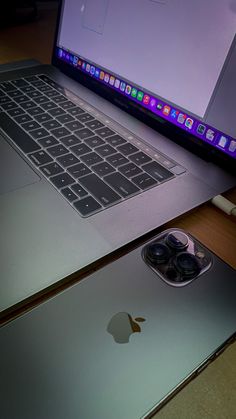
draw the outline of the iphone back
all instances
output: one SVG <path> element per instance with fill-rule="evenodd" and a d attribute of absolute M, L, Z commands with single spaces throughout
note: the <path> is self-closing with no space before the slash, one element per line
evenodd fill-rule
<path fill-rule="evenodd" d="M 166 399 L 177 390 L 179 386 L 195 374 L 225 346 L 234 335 L 236 327 L 236 272 L 190 236 L 191 243 L 197 243 L 197 248 L 192 248 L 192 253 L 197 252 L 201 262 L 205 257 L 210 266 L 194 276 L 187 273 L 183 282 L 170 276 L 166 282 L 162 267 L 171 260 L 155 265 L 155 259 L 148 254 L 150 242 L 98 271 L 29 312 L 2 327 L 0 331 L 0 395 L 1 417 L 5 419 L 134 419 L 148 417 L 159 408 Z M 166 235 L 173 231 L 169 230 L 152 241 L 151 245 L 161 242 L 166 245 Z M 172 267 L 176 267 L 176 255 L 171 244 Z M 183 262 L 183 269 L 188 268 L 188 263 Z M 187 248 L 177 251 L 177 256 Z M 160 264 L 163 272 L 158 274 Z"/>

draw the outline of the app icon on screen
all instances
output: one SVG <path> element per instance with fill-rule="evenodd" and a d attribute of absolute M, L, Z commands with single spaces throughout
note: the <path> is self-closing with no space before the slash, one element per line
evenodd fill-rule
<path fill-rule="evenodd" d="M 111 76 L 110 79 L 109 83 L 112 87 L 114 85 L 115 81 L 115 77 L 113 76 Z"/>
<path fill-rule="evenodd" d="M 86 63 L 84 61 L 82 64 L 82 69 L 85 70 L 86 68 Z"/>
<path fill-rule="evenodd" d="M 73 59 L 73 65 L 76 66 L 77 66 L 78 61 L 78 57 L 76 56 L 74 56 Z"/>
<path fill-rule="evenodd" d="M 91 66 L 90 70 L 90 74 L 93 75 L 95 74 L 95 67 L 93 66 Z"/>
<path fill-rule="evenodd" d="M 120 87 L 120 89 L 123 93 L 125 91 L 126 83 L 125 82 L 121 82 Z"/>
<path fill-rule="evenodd" d="M 185 126 L 189 129 L 193 129 L 192 128 L 194 122 L 193 119 L 189 118 L 187 118 L 185 122 Z"/>
<path fill-rule="evenodd" d="M 229 151 L 231 152 L 235 152 L 236 150 L 236 141 L 235 140 L 231 140 L 229 147 Z"/>
<path fill-rule="evenodd" d="M 168 116 L 170 113 L 171 107 L 167 105 L 165 105 L 162 112 L 163 112 L 164 115 Z"/>
<path fill-rule="evenodd" d="M 202 124 L 199 124 L 197 128 L 197 130 L 198 134 L 203 135 L 206 129 L 206 126 Z"/>
<path fill-rule="evenodd" d="M 186 119 L 186 115 L 182 113 L 179 113 L 177 120 L 180 124 L 184 124 L 184 123 Z"/>
<path fill-rule="evenodd" d="M 132 87 L 130 85 L 126 85 L 125 93 L 129 95 L 130 95 Z"/>
<path fill-rule="evenodd" d="M 223 135 L 221 135 L 219 140 L 218 141 L 218 145 L 223 148 L 225 148 L 228 141 L 228 139 Z"/>
<path fill-rule="evenodd" d="M 170 115 L 173 119 L 176 119 L 179 113 L 180 112 L 175 109 L 172 109 Z"/>
<path fill-rule="evenodd" d="M 104 77 L 104 80 L 107 84 L 109 82 L 109 78 L 110 78 L 109 74 L 106 73 Z"/>
<path fill-rule="evenodd" d="M 162 110 L 163 106 L 163 104 L 159 102 L 156 107 L 157 107 L 158 110 Z"/>
<path fill-rule="evenodd" d="M 90 64 L 86 64 L 86 72 L 90 72 Z"/>
<path fill-rule="evenodd" d="M 143 99 L 143 103 L 146 105 L 148 105 L 150 101 L 150 96 L 146 94 L 145 94 Z"/>
<path fill-rule="evenodd" d="M 103 80 L 104 80 L 105 74 L 102 70 L 100 73 L 100 79 Z"/>
<path fill-rule="evenodd" d="M 137 99 L 138 101 L 142 101 L 144 94 L 143 92 L 139 91 L 138 91 L 137 95 Z"/>
<path fill-rule="evenodd" d="M 120 87 L 120 80 L 118 79 L 116 79 L 114 85 L 117 89 Z"/>
<path fill-rule="evenodd" d="M 137 96 L 138 91 L 137 90 L 136 88 L 132 88 L 131 95 L 132 97 L 136 98 Z"/>
<path fill-rule="evenodd" d="M 95 71 L 95 77 L 98 78 L 99 78 L 100 72 L 97 68 Z"/>
<path fill-rule="evenodd" d="M 212 129 L 208 129 L 206 132 L 206 138 L 211 141 L 213 141 L 215 137 L 215 133 Z"/>
<path fill-rule="evenodd" d="M 150 102 L 150 106 L 153 107 L 155 107 L 156 103 L 156 99 L 152 98 Z"/>

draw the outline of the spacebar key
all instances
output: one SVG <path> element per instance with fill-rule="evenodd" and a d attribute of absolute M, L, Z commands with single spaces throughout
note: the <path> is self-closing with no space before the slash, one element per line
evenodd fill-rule
<path fill-rule="evenodd" d="M 79 182 L 102 204 L 105 206 L 110 205 L 115 202 L 121 199 L 121 197 L 107 185 L 100 179 L 94 174 L 91 174 L 80 179 Z"/>
<path fill-rule="evenodd" d="M 4 112 L 0 112 L 0 127 L 13 141 L 24 153 L 27 153 L 35 151 L 40 149 L 40 146 L 22 129 L 5 113 Z"/>

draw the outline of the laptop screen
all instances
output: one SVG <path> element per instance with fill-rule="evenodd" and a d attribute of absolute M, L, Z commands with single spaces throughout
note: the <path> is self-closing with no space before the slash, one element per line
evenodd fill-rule
<path fill-rule="evenodd" d="M 200 0 L 196 1 L 181 0 L 92 0 L 63 0 L 56 47 L 57 58 L 74 67 L 81 72 L 125 96 L 150 112 L 236 158 L 236 120 L 235 116 L 236 100 L 236 0 Z"/>

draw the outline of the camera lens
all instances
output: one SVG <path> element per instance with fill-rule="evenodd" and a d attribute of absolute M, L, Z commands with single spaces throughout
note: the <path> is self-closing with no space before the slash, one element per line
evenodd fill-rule
<path fill-rule="evenodd" d="M 146 256 L 151 263 L 156 264 L 162 264 L 168 262 L 168 261 L 170 257 L 170 251 L 166 245 L 161 243 L 151 243 L 146 249 Z"/>
<path fill-rule="evenodd" d="M 182 252 L 176 256 L 174 260 L 174 264 L 176 268 L 180 273 L 183 277 L 192 278 L 197 275 L 200 271 L 200 267 L 196 257 L 193 254 L 185 252 Z"/>
<path fill-rule="evenodd" d="M 188 236 L 184 233 L 179 231 L 176 231 L 172 232 L 167 235 L 166 242 L 170 247 L 176 250 L 181 250 L 185 249 L 188 245 Z"/>

